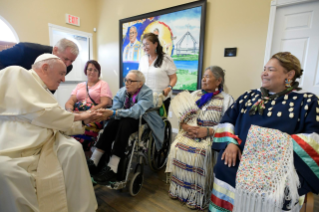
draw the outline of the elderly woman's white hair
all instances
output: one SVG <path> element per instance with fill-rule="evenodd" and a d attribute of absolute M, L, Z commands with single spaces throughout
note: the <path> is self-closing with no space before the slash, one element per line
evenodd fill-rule
<path fill-rule="evenodd" d="M 79 49 L 77 45 L 72 41 L 65 38 L 64 38 L 60 40 L 55 44 L 55 47 L 57 47 L 59 52 L 64 52 L 66 48 L 70 47 L 71 51 L 71 53 L 75 55 L 76 56 L 78 56 L 79 52 Z"/>
<path fill-rule="evenodd" d="M 138 81 L 142 82 L 144 85 L 145 81 L 145 78 L 143 73 L 137 70 L 132 70 L 128 72 L 131 73 L 132 73 L 136 75 Z"/>
<path fill-rule="evenodd" d="M 225 80 L 225 72 L 221 67 L 217 66 L 210 66 L 205 69 L 206 70 L 210 70 L 215 77 L 216 79 L 220 79 L 221 78 L 222 80 L 220 85 L 219 86 L 220 88 L 224 88 Z"/>

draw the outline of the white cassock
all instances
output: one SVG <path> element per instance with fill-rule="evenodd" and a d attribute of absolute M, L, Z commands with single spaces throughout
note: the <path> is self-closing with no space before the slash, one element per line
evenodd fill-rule
<path fill-rule="evenodd" d="M 53 95 L 49 92 L 44 83 L 34 70 L 29 71 L 17 66 L 12 66 L 0 71 L 0 211 L 6 212 L 27 211 L 53 211 L 88 212 L 97 210 L 97 203 L 81 143 L 64 134 L 80 134 L 84 132 L 81 122 L 74 122 L 74 115 L 61 108 Z"/>

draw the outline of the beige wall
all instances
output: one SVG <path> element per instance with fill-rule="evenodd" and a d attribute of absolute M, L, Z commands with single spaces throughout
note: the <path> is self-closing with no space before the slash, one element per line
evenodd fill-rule
<path fill-rule="evenodd" d="M 0 15 L 6 19 L 13 27 L 16 31 L 21 41 L 34 42 L 49 45 L 49 38 L 48 23 L 83 31 L 93 33 L 93 39 L 94 57 L 98 59 L 101 64 L 104 78 L 109 84 L 114 95 L 119 87 L 119 20 L 122 19 L 182 4 L 192 2 L 192 0 L 163 0 L 159 1 L 129 0 L 57 0 L 53 1 L 45 0 L 0 0 Z M 204 58 L 204 67 L 211 65 L 218 65 L 226 70 L 226 89 L 230 94 L 236 98 L 247 89 L 260 87 L 260 74 L 263 68 L 263 63 L 270 6 L 270 0 L 208 0 L 207 9 Z M 65 23 L 65 13 L 81 17 L 81 27 L 76 27 Z M 225 47 L 238 47 L 237 57 L 223 57 Z M 97 33 L 92 32 L 94 27 L 97 27 Z M 176 127 L 176 119 L 172 125 Z"/>
<path fill-rule="evenodd" d="M 97 17 L 96 12 L 97 8 L 97 4 L 95 0 L 52 0 L 54 1 L 46 0 L 0 0 L 0 15 L 8 21 L 15 30 L 21 42 L 33 42 L 48 45 L 50 44 L 48 23 L 86 32 L 93 34 L 94 57 L 97 57 L 96 38 L 96 33 L 93 32 L 93 28 L 97 26 Z M 80 17 L 81 21 L 81 26 L 79 27 L 70 25 L 65 23 L 65 13 Z"/>
<path fill-rule="evenodd" d="M 213 65 L 218 65 L 226 70 L 226 89 L 235 99 L 246 90 L 260 86 L 260 74 L 263 69 L 263 64 L 270 7 L 271 0 L 208 0 L 207 9 L 204 58 L 204 68 Z M 98 58 L 104 70 L 104 78 L 109 84 L 114 94 L 119 89 L 119 20 L 122 19 L 178 5 L 193 2 L 186 0 L 167 0 L 155 1 L 133 0 L 123 0 L 119 1 L 113 0 L 97 0 L 98 16 L 98 31 L 97 36 L 98 54 Z M 237 57 L 224 57 L 224 47 L 237 47 Z M 176 119 L 173 116 L 173 127 L 177 127 Z"/>

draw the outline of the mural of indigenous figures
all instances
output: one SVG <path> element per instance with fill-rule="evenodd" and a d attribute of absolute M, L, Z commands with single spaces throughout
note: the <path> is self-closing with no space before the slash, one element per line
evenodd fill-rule
<path fill-rule="evenodd" d="M 140 59 L 144 54 L 142 40 L 144 34 L 151 32 L 157 35 L 165 53 L 172 57 L 177 68 L 177 73 L 178 81 L 174 88 L 175 93 L 179 91 L 186 90 L 193 91 L 200 88 L 201 72 L 202 74 L 204 30 L 206 12 L 206 0 L 202 0 L 166 9 L 146 14 L 120 20 L 120 34 L 121 38 L 120 47 L 120 53 L 121 57 L 120 62 L 120 86 L 123 86 L 123 79 L 130 70 L 134 69 L 138 69 Z"/>

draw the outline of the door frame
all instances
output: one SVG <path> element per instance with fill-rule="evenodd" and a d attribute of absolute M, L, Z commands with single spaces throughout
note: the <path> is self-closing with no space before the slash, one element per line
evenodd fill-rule
<path fill-rule="evenodd" d="M 49 29 L 49 33 L 50 45 L 53 46 L 56 44 L 54 43 L 53 42 L 53 32 L 52 32 L 54 29 L 67 33 L 75 34 L 80 36 L 84 36 L 89 38 L 90 52 L 89 59 L 95 58 L 93 56 L 93 37 L 92 33 L 89 33 L 64 27 L 57 25 L 53 25 L 55 24 L 48 23 Z"/>
<path fill-rule="evenodd" d="M 275 23 L 277 8 L 293 5 L 298 4 L 312 2 L 319 1 L 317 0 L 272 0 L 271 3 L 271 4 L 268 27 L 266 44 L 264 60 L 264 64 L 266 64 L 272 55 L 271 56 L 271 51 L 273 36 L 274 31 Z"/>
<path fill-rule="evenodd" d="M 49 33 L 50 45 L 53 46 L 56 44 L 54 43 L 53 42 L 53 30 L 58 30 L 65 33 L 69 33 L 74 34 L 80 36 L 88 37 L 89 39 L 90 50 L 89 59 L 95 58 L 93 56 L 93 43 L 92 39 L 93 37 L 92 33 L 89 33 L 64 27 L 57 25 L 53 25 L 55 24 L 48 23 L 49 31 Z M 70 83 L 78 83 L 78 81 L 66 81 L 65 83 L 69 84 Z M 54 95 L 57 100 L 58 98 L 58 91 L 57 93 L 56 91 Z"/>

